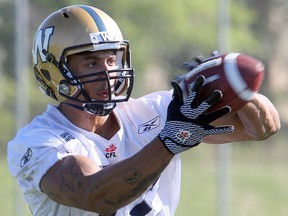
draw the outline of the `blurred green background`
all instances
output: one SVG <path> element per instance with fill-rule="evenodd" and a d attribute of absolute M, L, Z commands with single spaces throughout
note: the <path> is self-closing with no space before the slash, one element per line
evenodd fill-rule
<path fill-rule="evenodd" d="M 83 0 L 79 1 L 67 0 L 0 0 L 0 88 L 1 92 L 0 101 L 0 179 L 0 215 L 30 215 L 28 207 L 22 200 L 15 180 L 11 178 L 7 167 L 6 156 L 6 150 L 7 142 L 13 138 L 18 128 L 27 123 L 36 115 L 44 111 L 47 103 L 55 103 L 39 92 L 33 77 L 30 51 L 35 32 L 40 24 L 47 15 L 61 7 L 71 4 L 89 4 L 100 8 L 108 13 L 118 24 L 121 29 L 125 39 L 130 41 L 133 65 L 136 70 L 136 83 L 133 96 L 137 97 L 153 91 L 170 88 L 169 81 L 178 74 L 183 72 L 181 68 L 182 63 L 201 53 L 207 57 L 212 50 L 223 50 L 229 52 L 240 52 L 255 56 L 263 61 L 266 67 L 266 77 L 260 91 L 268 96 L 280 113 L 282 126 L 278 134 L 263 142 L 235 143 L 225 145 L 226 159 L 224 185 L 220 186 L 219 165 L 220 161 L 219 146 L 203 144 L 183 154 L 183 171 L 181 200 L 176 215 L 227 216 L 288 216 L 288 210 L 288 173 L 287 169 L 288 155 L 286 140 L 288 116 L 286 111 L 288 107 L 286 101 L 288 89 L 288 77 L 286 72 L 288 65 L 288 2 L 284 0 L 243 0 L 239 1 L 233 0 L 165 0 L 160 1 L 150 0 L 137 1 L 133 0 Z M 28 62 L 17 63 L 20 50 L 28 47 L 28 53 L 24 56 Z M 26 25 L 21 25 L 17 33 L 17 23 L 21 14 L 21 9 L 25 11 L 26 17 L 20 21 Z M 226 200 L 222 200 L 218 193 L 222 186 L 225 190 Z M 225 13 L 229 15 L 224 23 L 218 21 Z M 16 47 L 16 40 L 23 40 L 22 47 Z M 225 205 L 226 210 L 221 214 L 220 206 Z M 20 67 L 22 74 L 16 74 Z M 20 12 L 16 8 L 20 3 Z M 27 9 L 23 3 L 27 3 Z"/>

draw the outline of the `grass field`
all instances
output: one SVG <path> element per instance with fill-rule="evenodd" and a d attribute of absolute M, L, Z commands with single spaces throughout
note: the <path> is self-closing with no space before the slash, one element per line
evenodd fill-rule
<path fill-rule="evenodd" d="M 230 145 L 230 154 L 228 186 L 229 197 L 228 216 L 288 216 L 288 171 L 287 167 L 288 163 L 288 151 L 287 146 L 268 144 L 270 143 L 236 144 L 234 143 Z M 218 197 L 217 184 L 218 180 L 217 169 L 217 148 L 212 145 L 202 145 L 189 152 L 183 154 L 182 192 L 180 202 L 176 216 L 222 216 L 218 214 Z"/>
<path fill-rule="evenodd" d="M 233 144 L 230 145 L 229 182 L 228 186 L 229 190 L 229 216 L 288 216 L 288 168 L 288 155 L 287 146 L 264 143 L 244 144 Z M 206 145 L 202 144 L 196 148 L 183 154 L 182 190 L 180 203 L 175 216 L 222 216 L 217 214 L 218 210 L 217 187 L 217 147 L 212 145 Z M 16 200 L 19 199 L 19 195 L 16 191 L 16 184 L 15 180 L 11 178 L 7 168 L 6 157 L 0 158 L 0 176 L 1 180 L 0 187 L 0 216 L 13 216 L 17 215 L 17 207 L 21 216 L 31 216 L 26 205 L 18 207 L 16 205 Z"/>

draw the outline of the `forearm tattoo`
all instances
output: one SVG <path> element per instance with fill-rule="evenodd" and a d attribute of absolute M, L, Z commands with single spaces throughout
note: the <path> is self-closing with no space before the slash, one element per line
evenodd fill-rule
<path fill-rule="evenodd" d="M 127 184 L 131 185 L 135 185 L 131 191 L 126 193 L 118 198 L 119 203 L 120 202 L 124 202 L 131 201 L 131 199 L 137 197 L 142 193 L 151 185 L 158 179 L 161 173 L 169 163 L 169 161 L 165 161 L 161 164 L 163 165 L 149 175 L 144 176 L 144 175 L 140 170 L 134 169 L 127 171 L 124 175 L 124 180 Z"/>
<path fill-rule="evenodd" d="M 127 184 L 132 185 L 136 184 L 141 181 L 142 181 L 143 177 L 143 173 L 139 170 L 135 169 L 132 169 L 125 173 L 124 178 L 124 180 Z"/>
<path fill-rule="evenodd" d="M 128 189 L 125 193 L 122 191 L 121 195 L 115 196 L 110 196 L 108 193 L 100 199 L 94 201 L 94 206 L 101 206 L 103 203 L 107 206 L 122 206 L 127 204 L 139 196 L 153 184 L 159 177 L 161 173 L 165 168 L 168 165 L 169 161 L 164 161 L 160 167 L 153 172 L 149 174 L 145 174 L 142 170 L 134 168 L 135 169 L 131 169 L 124 173 L 122 177 L 127 186 L 125 190 Z M 66 204 L 69 199 L 71 204 L 78 206 L 82 206 L 79 202 L 77 197 L 82 196 L 84 189 L 85 185 L 84 181 L 83 174 L 77 165 L 73 164 L 65 170 L 59 171 L 58 173 L 59 185 L 58 189 L 54 188 L 55 189 L 48 191 L 44 191 L 48 196 L 57 202 Z M 90 193 L 103 193 L 102 189 L 103 180 L 100 175 L 97 179 L 94 179 L 93 186 L 93 190 L 92 187 Z M 65 199 L 63 196 L 63 193 L 67 195 Z M 75 194 L 80 195 L 75 198 Z"/>
<path fill-rule="evenodd" d="M 71 165 L 68 169 L 64 170 L 58 171 L 58 177 L 55 179 L 59 178 L 59 187 L 56 189 L 46 191 L 46 193 L 49 197 L 58 202 L 61 203 L 67 202 L 67 196 L 65 199 L 66 201 L 63 201 L 64 197 L 63 198 L 63 194 L 65 194 L 69 195 L 69 199 L 71 203 L 74 203 L 77 207 L 79 203 L 77 201 L 74 194 L 81 193 L 81 190 L 83 190 L 83 175 L 81 171 L 77 165 L 73 164 L 71 164 Z"/>

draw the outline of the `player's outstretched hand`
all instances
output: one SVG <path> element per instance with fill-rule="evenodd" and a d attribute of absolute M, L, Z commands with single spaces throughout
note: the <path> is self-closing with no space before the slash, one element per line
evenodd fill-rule
<path fill-rule="evenodd" d="M 183 102 L 182 91 L 176 82 L 172 81 L 172 85 L 174 89 L 173 98 L 168 107 L 167 118 L 164 128 L 159 135 L 159 137 L 162 142 L 172 154 L 178 154 L 189 149 L 190 148 L 196 146 L 202 141 L 205 136 L 234 132 L 234 127 L 225 125 L 217 127 L 210 125 L 211 122 L 231 112 L 230 107 L 224 107 L 212 113 L 205 113 L 210 107 L 221 99 L 222 95 L 221 91 L 216 90 L 212 94 L 199 104 L 197 102 L 197 97 L 202 86 L 205 80 L 205 76 L 199 76 L 196 80 L 186 100 Z"/>
<path fill-rule="evenodd" d="M 215 57 L 219 55 L 219 52 L 216 50 L 215 50 L 211 52 L 209 57 L 207 58 L 203 57 L 205 56 L 199 55 L 198 55 L 194 57 L 190 60 L 183 63 L 183 66 L 186 71 L 189 72 L 199 65 L 200 64 L 205 61 L 206 61 L 211 58 Z"/>

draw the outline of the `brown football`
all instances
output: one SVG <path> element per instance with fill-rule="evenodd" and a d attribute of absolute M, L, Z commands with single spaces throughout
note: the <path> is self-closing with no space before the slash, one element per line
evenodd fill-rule
<path fill-rule="evenodd" d="M 182 76 L 182 79 L 178 80 L 179 84 L 184 91 L 183 92 L 184 99 L 186 98 L 196 78 L 200 75 L 202 75 L 206 78 L 203 86 L 199 94 L 198 102 L 200 102 L 206 99 L 213 91 L 217 89 L 222 91 L 223 96 L 219 102 L 215 104 L 208 110 L 209 112 L 214 111 L 224 106 L 230 106 L 232 111 L 230 112 L 235 112 L 241 108 L 252 99 L 253 95 L 258 92 L 264 78 L 265 70 L 264 64 L 259 60 L 251 56 L 239 53 L 230 53 L 212 57 L 207 59 L 186 74 Z"/>

